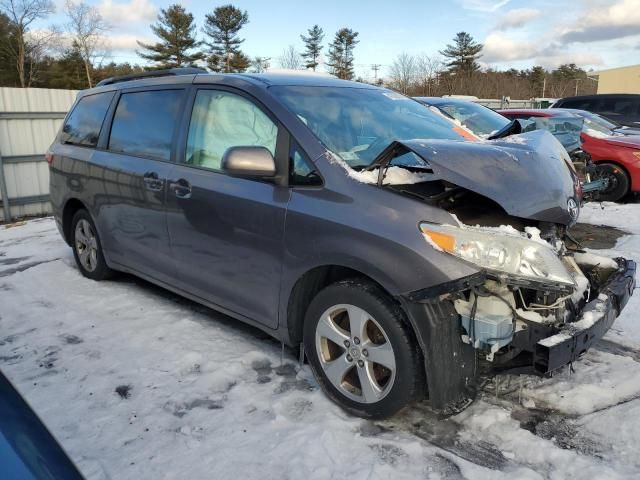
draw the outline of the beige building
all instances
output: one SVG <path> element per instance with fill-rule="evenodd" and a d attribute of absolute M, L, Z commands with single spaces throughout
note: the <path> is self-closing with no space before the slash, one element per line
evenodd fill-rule
<path fill-rule="evenodd" d="M 629 66 L 603 70 L 596 72 L 592 75 L 598 77 L 598 87 L 597 94 L 612 93 L 625 93 L 640 94 L 640 65 Z"/>

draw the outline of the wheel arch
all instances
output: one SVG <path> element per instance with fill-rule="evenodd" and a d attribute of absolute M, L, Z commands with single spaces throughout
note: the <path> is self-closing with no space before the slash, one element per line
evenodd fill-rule
<path fill-rule="evenodd" d="M 71 223 L 73 218 L 77 211 L 83 209 L 88 210 L 85 204 L 80 200 L 76 198 L 71 198 L 66 201 L 62 213 L 62 230 L 64 238 L 67 244 L 71 245 Z"/>
<path fill-rule="evenodd" d="M 378 288 L 402 311 L 404 320 L 411 333 L 421 355 L 424 359 L 423 345 L 417 340 L 417 333 L 408 313 L 399 298 L 395 295 L 380 281 L 359 269 L 339 264 L 326 264 L 313 267 L 304 272 L 293 285 L 287 302 L 286 315 L 287 335 L 291 346 L 299 345 L 302 341 L 305 315 L 312 300 L 322 289 L 334 283 L 348 279 L 357 279 L 369 281 Z"/>
<path fill-rule="evenodd" d="M 594 161 L 596 165 L 602 165 L 607 164 L 612 165 L 618 168 L 625 173 L 627 177 L 629 182 L 629 186 L 628 190 L 625 194 L 625 196 L 639 188 L 638 182 L 634 182 L 634 177 L 629 170 L 627 166 L 625 166 L 623 162 L 613 159 L 605 159 L 603 160 Z"/>
<path fill-rule="evenodd" d="M 342 280 L 353 278 L 364 279 L 374 284 L 399 305 L 395 297 L 385 285 L 385 281 L 380 281 L 361 269 L 346 265 L 333 263 L 316 266 L 307 270 L 298 277 L 290 291 L 286 306 L 286 321 L 289 339 L 292 346 L 301 343 L 305 315 L 309 304 L 319 291 L 329 285 Z"/>

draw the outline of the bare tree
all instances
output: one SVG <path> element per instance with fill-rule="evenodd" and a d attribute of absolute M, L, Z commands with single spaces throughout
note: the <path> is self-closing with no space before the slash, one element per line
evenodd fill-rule
<path fill-rule="evenodd" d="M 425 54 L 420 54 L 415 61 L 415 74 L 417 86 L 421 94 L 427 96 L 431 96 L 438 82 L 440 74 L 445 68 L 444 62 L 439 57 L 432 57 Z"/>
<path fill-rule="evenodd" d="M 26 37 L 25 48 L 25 79 L 27 87 L 31 86 L 33 82 L 37 79 L 40 69 L 43 65 L 43 61 L 47 54 L 51 54 L 51 52 L 59 50 L 61 40 L 60 31 L 55 26 L 45 30 L 29 31 Z"/>
<path fill-rule="evenodd" d="M 278 63 L 280 68 L 293 70 L 300 70 L 303 68 L 303 64 L 301 54 L 297 51 L 293 45 L 289 45 L 278 59 Z"/>
<path fill-rule="evenodd" d="M 26 67 L 28 66 L 27 57 L 30 48 L 28 35 L 31 26 L 34 21 L 45 18 L 55 11 L 54 3 L 50 0 L 0 0 L 0 11 L 4 12 L 9 18 L 13 24 L 15 29 L 15 44 L 3 46 L 7 49 L 8 56 L 14 60 L 18 75 L 19 81 L 22 88 L 28 86 L 28 76 L 32 76 L 30 72 L 26 72 Z"/>
<path fill-rule="evenodd" d="M 67 31 L 72 41 L 73 48 L 77 49 L 83 61 L 89 89 L 93 86 L 92 73 L 93 64 L 98 60 L 105 56 L 107 48 L 104 34 L 108 32 L 111 27 L 102 17 L 96 7 L 90 6 L 82 2 L 76 3 L 72 0 L 66 0 L 66 13 L 68 18 Z"/>
<path fill-rule="evenodd" d="M 267 57 L 262 57 L 258 56 L 253 59 L 251 63 L 251 66 L 254 73 L 262 73 L 269 69 L 270 65 L 271 58 Z"/>
<path fill-rule="evenodd" d="M 393 62 L 390 69 L 390 77 L 393 86 L 403 93 L 407 93 L 412 83 L 414 82 L 416 70 L 416 62 L 414 57 L 406 53 L 401 53 Z"/>

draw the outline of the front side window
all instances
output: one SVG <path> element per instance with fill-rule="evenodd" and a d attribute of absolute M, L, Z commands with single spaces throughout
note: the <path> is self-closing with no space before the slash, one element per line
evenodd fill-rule
<path fill-rule="evenodd" d="M 86 146 L 95 148 L 97 145 L 101 129 L 105 116 L 115 92 L 107 92 L 82 97 L 69 116 L 62 130 L 61 139 L 62 143 L 72 144 Z"/>
<path fill-rule="evenodd" d="M 200 90 L 197 94 L 194 104 L 190 123 L 184 162 L 190 165 L 216 170 L 221 170 L 222 158 L 229 147 L 250 146 L 261 146 L 266 148 L 275 156 L 277 133 L 277 126 L 262 110 L 249 100 L 239 95 L 225 91 L 207 90 Z"/>
<path fill-rule="evenodd" d="M 140 92 L 126 93 L 121 96 L 114 116 L 109 143 L 109 150 L 120 153 L 169 161 L 171 157 L 171 147 L 175 128 L 179 121 L 180 108 L 184 94 L 184 90 L 154 90 Z"/>
<path fill-rule="evenodd" d="M 455 130 L 460 128 L 439 113 L 435 113 L 416 101 L 392 91 L 378 88 L 324 87 L 301 86 L 276 86 L 269 88 L 312 132 L 325 147 L 345 161 L 352 168 L 359 169 L 372 163 L 381 152 L 394 140 L 423 139 L 452 139 L 461 140 L 465 137 Z"/>

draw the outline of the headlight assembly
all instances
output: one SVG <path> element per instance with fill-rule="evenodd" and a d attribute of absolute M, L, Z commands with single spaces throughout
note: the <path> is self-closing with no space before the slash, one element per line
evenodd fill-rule
<path fill-rule="evenodd" d="M 554 250 L 550 247 L 540 242 L 527 239 L 520 236 L 496 229 L 492 231 L 477 228 L 421 223 L 420 229 L 426 240 L 435 248 L 472 263 L 484 269 L 500 274 L 505 274 L 518 278 L 548 283 L 552 282 L 574 287 L 575 283 L 572 277 Z"/>

